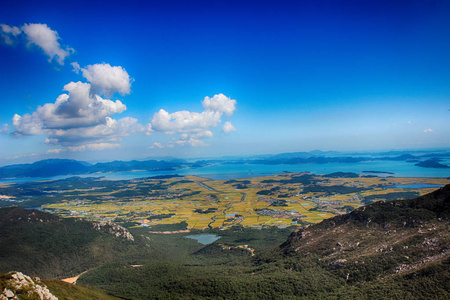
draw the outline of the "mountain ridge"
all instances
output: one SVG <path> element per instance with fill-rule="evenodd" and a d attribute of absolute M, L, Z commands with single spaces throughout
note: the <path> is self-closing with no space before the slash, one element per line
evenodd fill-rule
<path fill-rule="evenodd" d="M 403 152 L 389 152 L 376 156 L 372 153 L 364 155 L 360 153 L 349 154 L 332 151 L 317 151 L 303 152 L 282 153 L 274 155 L 263 155 L 247 157 L 231 157 L 219 159 L 204 159 L 191 162 L 181 159 L 159 160 L 152 159 L 146 160 L 139 160 L 123 161 L 119 160 L 108 162 L 100 162 L 92 164 L 86 162 L 69 159 L 50 159 L 38 161 L 30 164 L 17 164 L 0 167 L 0 179 L 19 178 L 48 177 L 62 175 L 75 175 L 101 173 L 135 171 L 137 170 L 148 171 L 171 171 L 186 168 L 194 168 L 207 166 L 215 164 L 249 164 L 280 165 L 285 164 L 290 165 L 313 164 L 342 163 L 357 163 L 371 161 L 402 161 L 413 163 L 417 166 L 427 168 L 450 168 L 450 167 L 439 162 L 440 159 L 450 157 L 450 152 L 429 153 L 421 155 L 417 153 L 412 154 Z"/>
<path fill-rule="evenodd" d="M 300 228 L 293 232 L 287 240 L 279 248 L 284 257 L 303 257 L 309 255 L 317 255 L 327 270 L 353 283 L 370 281 L 421 268 L 435 261 L 450 260 L 450 236 L 448 232 L 450 215 L 450 184 L 431 193 L 414 199 L 378 202 L 359 208 L 347 214 L 324 220 L 320 223 Z"/>

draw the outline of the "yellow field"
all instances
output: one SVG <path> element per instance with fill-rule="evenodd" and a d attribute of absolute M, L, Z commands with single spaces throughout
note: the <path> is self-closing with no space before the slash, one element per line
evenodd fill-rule
<path fill-rule="evenodd" d="M 62 215 L 80 217 L 95 220 L 113 220 L 117 218 L 141 225 L 150 226 L 158 224 L 175 224 L 186 221 L 189 228 L 199 229 L 212 228 L 221 228 L 239 224 L 243 226 L 285 226 L 294 224 L 298 226 L 309 223 L 317 223 L 338 214 L 346 213 L 346 209 L 356 208 L 365 204 L 363 200 L 367 197 L 376 201 L 382 200 L 391 193 L 416 192 L 421 195 L 431 192 L 436 188 L 410 189 L 393 187 L 397 185 L 420 183 L 443 185 L 450 183 L 450 180 L 442 178 L 396 178 L 392 177 L 324 178 L 317 175 L 315 186 L 319 192 L 309 191 L 302 184 L 289 182 L 285 183 L 272 181 L 288 180 L 300 175 L 293 173 L 247 179 L 215 181 L 195 176 L 185 176 L 182 183 L 179 179 L 146 179 L 142 182 L 129 184 L 127 188 L 150 187 L 154 184 L 163 182 L 167 188 L 160 196 L 155 196 L 154 191 L 150 191 L 148 196 L 140 194 L 134 197 L 114 197 L 116 191 L 106 193 L 101 188 L 83 189 L 73 189 L 73 193 L 78 192 L 77 200 L 51 204 L 44 207 Z M 326 187 L 335 187 L 356 188 L 355 192 L 345 193 L 327 192 Z M 91 201 L 82 197 L 100 197 L 102 201 Z M 245 189 L 237 189 L 238 184 L 244 185 Z M 325 189 L 320 192 L 320 186 Z"/>

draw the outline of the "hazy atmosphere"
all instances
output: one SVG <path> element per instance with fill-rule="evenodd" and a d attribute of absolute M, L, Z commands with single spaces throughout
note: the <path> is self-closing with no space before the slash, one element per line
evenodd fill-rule
<path fill-rule="evenodd" d="M 206 157 L 320 150 L 357 151 L 371 150 L 444 149 L 450 146 L 450 3 L 446 1 L 299 1 L 288 1 L 180 1 L 135 3 L 93 2 L 9 1 L 2 1 L 0 12 L 0 165 L 28 162 L 49 158 L 71 158 L 88 161 L 141 159 L 153 157 Z"/>

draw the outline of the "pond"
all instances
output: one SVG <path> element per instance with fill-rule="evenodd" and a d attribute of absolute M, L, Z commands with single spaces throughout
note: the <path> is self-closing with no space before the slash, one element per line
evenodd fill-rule
<path fill-rule="evenodd" d="M 204 245 L 208 245 L 221 238 L 222 237 L 212 234 L 203 234 L 201 235 L 196 235 L 186 236 L 186 238 L 196 239 L 198 242 Z"/>

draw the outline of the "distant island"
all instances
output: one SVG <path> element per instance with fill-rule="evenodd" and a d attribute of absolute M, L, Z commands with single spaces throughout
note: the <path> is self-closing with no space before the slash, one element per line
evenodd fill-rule
<path fill-rule="evenodd" d="M 311 151 L 312 152 L 298 152 L 266 155 L 223 157 L 212 159 L 189 160 L 169 158 L 162 160 L 149 159 L 149 160 L 116 161 L 93 164 L 86 162 L 69 159 L 49 159 L 27 164 L 17 164 L 0 167 L 0 179 L 28 178 L 107 173 L 113 173 L 138 171 L 174 171 L 184 169 L 190 169 L 229 164 L 240 165 L 244 164 L 263 165 L 309 165 L 346 164 L 356 164 L 365 162 L 402 161 L 406 162 L 421 161 L 414 166 L 429 168 L 445 169 L 450 167 L 439 162 L 440 160 L 450 157 L 450 151 L 394 152 L 370 153 L 355 153 Z M 392 175 L 396 173 L 370 170 L 361 173 L 384 174 Z"/>
<path fill-rule="evenodd" d="M 415 164 L 415 166 L 423 167 L 428 168 L 436 168 L 443 169 L 450 168 L 450 166 L 445 165 L 440 163 L 436 160 L 432 159 L 431 159 Z"/>
<path fill-rule="evenodd" d="M 386 174 L 392 175 L 396 174 L 392 172 L 376 171 L 362 171 L 362 173 L 366 173 L 377 174 Z"/>

